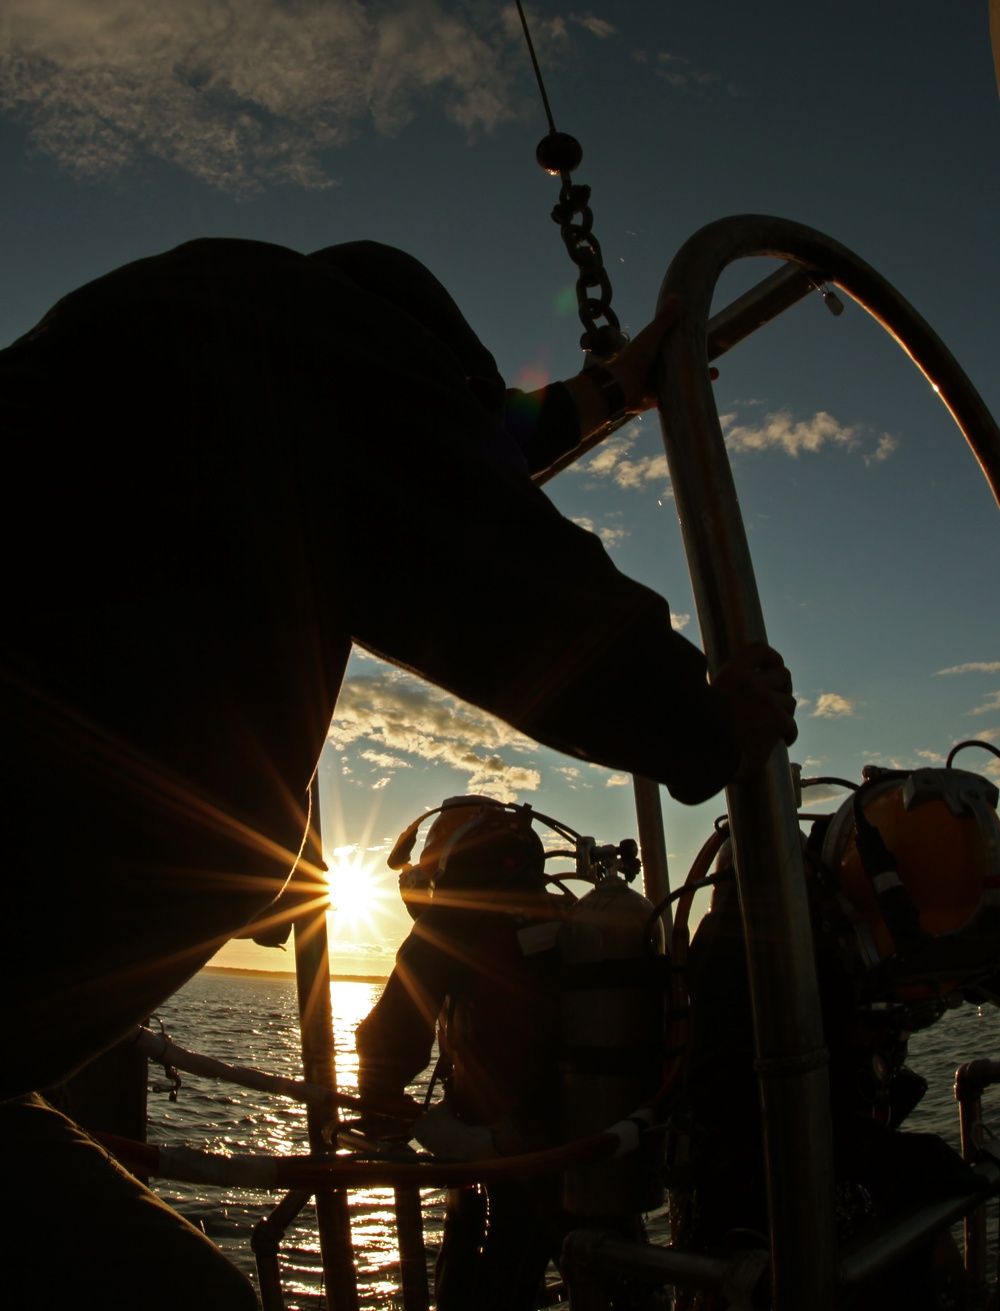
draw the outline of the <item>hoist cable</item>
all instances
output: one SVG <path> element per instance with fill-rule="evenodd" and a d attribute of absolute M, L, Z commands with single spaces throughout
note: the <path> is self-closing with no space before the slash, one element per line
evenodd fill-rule
<path fill-rule="evenodd" d="M 543 79 L 521 0 L 515 0 L 526 43 L 533 67 L 544 110 L 548 121 L 550 132 L 554 133 L 557 131 L 544 84 Z"/>
<path fill-rule="evenodd" d="M 592 230 L 593 216 L 589 206 L 591 188 L 573 183 L 571 175 L 583 158 L 579 142 L 567 134 L 557 131 L 521 0 L 515 1 L 550 131 L 536 149 L 536 161 L 548 172 L 561 178 L 562 184 L 558 203 L 552 211 L 552 219 L 558 223 L 567 252 L 579 271 L 576 286 L 578 314 L 584 330 L 580 340 L 581 347 L 590 357 L 590 363 L 599 363 L 616 355 L 629 340 L 611 306 L 612 288 L 605 268 L 599 243 Z"/>

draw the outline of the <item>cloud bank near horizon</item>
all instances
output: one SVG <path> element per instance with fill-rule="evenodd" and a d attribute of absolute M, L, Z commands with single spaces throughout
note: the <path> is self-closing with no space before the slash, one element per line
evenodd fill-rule
<path fill-rule="evenodd" d="M 521 29 L 513 5 L 485 11 L 468 0 L 389 0 L 362 5 L 352 0 L 300 0 L 294 7 L 279 0 L 163 0 L 153 9 L 143 0 L 6 0 L 0 22 L 0 108 L 27 120 L 33 145 L 76 177 L 91 180 L 112 177 L 147 156 L 172 163 L 212 185 L 236 193 L 258 190 L 264 183 L 292 183 L 311 189 L 335 184 L 324 157 L 371 125 L 382 134 L 396 134 L 427 104 L 472 134 L 491 130 L 515 116 L 527 85 Z M 565 21 L 534 19 L 534 42 L 553 60 L 568 38 Z"/>

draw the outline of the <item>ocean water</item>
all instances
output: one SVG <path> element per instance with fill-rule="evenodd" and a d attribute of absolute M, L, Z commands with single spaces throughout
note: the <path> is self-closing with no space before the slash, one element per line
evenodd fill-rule
<path fill-rule="evenodd" d="M 217 1059 L 291 1077 L 302 1077 L 295 982 L 290 976 L 265 977 L 203 971 L 159 1009 L 158 1017 L 174 1042 Z M 308 1152 L 305 1108 L 285 1099 L 186 1073 L 175 1103 L 169 1100 L 169 1082 L 159 1068 L 150 1065 L 149 1141 L 168 1146 L 184 1144 L 215 1152 L 282 1155 Z M 152 1181 L 160 1195 L 207 1234 L 255 1282 L 256 1270 L 250 1242 L 252 1226 L 267 1215 L 284 1194 L 204 1187 L 168 1181 Z M 386 1308 L 401 1305 L 391 1189 L 353 1190 L 350 1197 L 351 1226 L 361 1306 Z M 323 1307 L 321 1257 L 311 1201 L 288 1231 L 279 1254 L 288 1311 Z M 339 1089 L 350 1094 L 357 1089 L 357 1060 L 354 1049 L 354 1030 L 379 998 L 382 985 L 363 982 L 334 982 L 331 987 Z M 425 1238 L 431 1262 L 440 1239 L 442 1194 L 428 1191 L 424 1197 Z M 415 1096 L 423 1096 L 427 1076 L 410 1087 Z"/>
<path fill-rule="evenodd" d="M 161 1007 L 158 1017 L 173 1040 L 185 1047 L 219 1059 L 293 1077 L 301 1077 L 294 979 L 203 972 Z M 169 1083 L 161 1069 L 150 1065 L 149 1140 L 161 1145 L 187 1145 L 225 1153 L 290 1154 L 308 1150 L 304 1108 L 284 1099 L 185 1073 L 176 1102 L 169 1101 Z M 960 1123 L 952 1086 L 956 1067 L 976 1057 L 1000 1058 L 1000 1011 L 965 1006 L 911 1039 L 909 1064 L 931 1082 L 927 1095 L 906 1122 L 909 1129 L 937 1133 L 957 1149 Z M 204 1232 L 247 1274 L 256 1277 L 250 1241 L 252 1227 L 280 1201 L 281 1193 L 263 1193 L 154 1181 L 158 1192 Z M 350 1199 L 352 1237 L 362 1307 L 392 1308 L 402 1305 L 390 1189 L 353 1190 Z M 288 1311 L 313 1311 L 326 1304 L 312 1202 L 290 1228 L 279 1252 Z M 337 1050 L 338 1085 L 345 1093 L 357 1090 L 353 1030 L 379 997 L 381 985 L 351 981 L 331 985 Z M 431 1263 L 440 1240 L 442 1194 L 429 1189 L 424 1195 L 425 1239 Z M 986 1093 L 983 1119 L 1000 1137 L 1000 1091 Z M 667 1241 L 666 1215 L 661 1211 L 648 1218 L 653 1241 Z M 426 1076 L 410 1087 L 415 1096 L 423 1095 Z"/>

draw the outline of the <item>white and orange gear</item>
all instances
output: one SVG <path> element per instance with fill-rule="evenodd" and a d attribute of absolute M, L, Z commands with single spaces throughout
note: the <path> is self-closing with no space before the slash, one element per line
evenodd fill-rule
<path fill-rule="evenodd" d="M 997 814 L 998 789 L 983 776 L 952 768 L 906 772 L 866 770 L 866 782 L 844 802 L 829 823 L 822 843 L 821 866 L 835 884 L 839 903 L 853 930 L 854 969 L 867 999 L 912 1001 L 924 998 L 945 998 L 960 988 L 995 974 L 1000 958 L 1000 821 Z"/>

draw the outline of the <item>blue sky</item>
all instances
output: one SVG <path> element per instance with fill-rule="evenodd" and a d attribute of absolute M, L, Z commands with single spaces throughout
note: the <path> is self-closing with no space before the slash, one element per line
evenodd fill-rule
<path fill-rule="evenodd" d="M 360 5 L 333 0 L 159 0 L 0 0 L 0 344 L 19 336 L 63 293 L 115 266 L 204 234 L 259 238 L 306 250 L 366 236 L 401 246 L 425 261 L 449 287 L 513 384 L 572 374 L 580 365 L 570 265 L 549 215 L 559 187 L 534 164 L 534 147 L 546 128 L 513 7 L 470 0 L 391 0 Z M 558 127 L 580 138 L 585 156 L 575 178 L 592 186 L 595 221 L 623 326 L 637 331 L 650 316 L 670 257 L 691 232 L 726 213 L 772 213 L 814 226 L 854 249 L 908 297 L 950 346 L 995 414 L 1000 412 L 997 324 L 1000 313 L 1000 114 L 986 0 L 850 0 L 804 5 L 785 0 L 618 0 L 577 9 L 545 0 L 528 8 Z M 795 757 L 807 772 L 857 777 L 866 761 L 913 766 L 938 760 L 962 737 L 1000 740 L 1000 514 L 963 440 L 928 385 L 890 339 L 853 303 L 835 320 L 815 296 L 722 360 L 716 395 L 727 433 L 770 635 L 792 668 L 801 705 Z M 321 770 L 327 850 L 378 867 L 396 833 L 419 811 L 466 789 L 519 799 L 607 842 L 635 832 L 628 780 L 545 751 L 484 716 L 368 658 L 355 658 Z M 548 487 L 562 511 L 600 533 L 620 568 L 665 593 L 686 634 L 698 640 L 688 580 L 655 418 L 645 418 Z M 351 916 L 344 892 L 333 928 L 341 968 L 381 971 L 406 928 L 386 870 L 377 909 Z M 722 803 L 691 810 L 666 805 L 673 876 L 681 877 Z M 771 269 L 743 265 L 723 279 L 718 303 Z M 230 946 L 225 961 L 282 968 L 289 958 Z M 996 774 L 996 760 L 976 751 L 961 763 Z M 402 540 L 419 529 L 420 505 L 409 523 L 385 526 Z M 552 596 L 549 623 L 577 624 Z M 330 513 L 357 488 L 330 487 Z"/>

